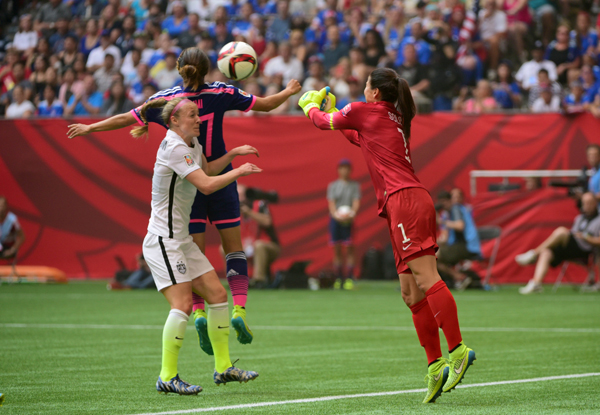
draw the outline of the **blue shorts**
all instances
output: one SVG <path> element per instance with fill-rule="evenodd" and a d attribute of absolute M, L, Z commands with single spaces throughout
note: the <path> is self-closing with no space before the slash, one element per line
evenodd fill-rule
<path fill-rule="evenodd" d="M 225 229 L 240 226 L 240 211 L 239 196 L 237 190 L 237 184 L 234 182 L 224 188 L 213 193 L 207 196 L 198 191 L 193 204 L 190 216 L 189 233 L 192 234 L 205 233 L 207 221 L 215 225 L 217 229 Z"/>
<path fill-rule="evenodd" d="M 330 244 L 332 245 L 340 243 L 344 245 L 348 246 L 353 244 L 352 238 L 352 234 L 353 224 L 351 223 L 347 225 L 342 224 L 338 222 L 334 219 L 330 218 L 329 228 L 330 238 Z"/>

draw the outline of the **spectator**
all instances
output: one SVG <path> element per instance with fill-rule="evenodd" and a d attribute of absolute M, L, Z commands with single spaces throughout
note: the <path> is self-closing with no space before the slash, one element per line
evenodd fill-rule
<path fill-rule="evenodd" d="M 120 34 L 120 30 L 122 29 L 122 23 L 118 15 L 118 11 L 117 7 L 109 2 L 104 8 L 101 14 L 99 21 L 99 25 L 101 30 L 105 30 L 110 33 L 117 28 L 118 32 L 117 36 L 110 40 L 114 43 Z"/>
<path fill-rule="evenodd" d="M 570 38 L 568 25 L 561 24 L 557 29 L 556 34 L 556 39 L 549 44 L 546 53 L 545 58 L 555 63 L 557 69 L 558 81 L 564 85 L 567 81 L 567 74 L 568 70 L 578 68 L 580 64 L 580 57 L 578 48 L 574 40 Z"/>
<path fill-rule="evenodd" d="M 121 71 L 123 74 L 128 73 L 135 69 L 138 65 L 133 63 L 133 57 L 132 59 L 133 50 L 138 50 L 141 54 L 140 61 L 145 63 L 149 63 L 153 56 L 156 51 L 153 49 L 148 47 L 148 35 L 144 32 L 137 32 L 134 36 L 134 44 L 133 49 L 126 54 L 121 67 Z"/>
<path fill-rule="evenodd" d="M 479 24 L 479 33 L 489 54 L 489 68 L 492 76 L 488 75 L 488 78 L 493 78 L 499 62 L 501 53 L 501 49 L 505 49 L 505 43 L 507 28 L 507 18 L 505 13 L 497 9 L 496 0 L 484 0 L 484 8 L 480 11 L 478 20 Z"/>
<path fill-rule="evenodd" d="M 584 90 L 584 94 L 586 102 L 592 102 L 595 96 L 600 90 L 600 81 L 597 80 L 592 67 L 589 65 L 583 65 L 580 72 L 580 77 L 581 85 Z"/>
<path fill-rule="evenodd" d="M 364 46 L 365 63 L 367 66 L 376 67 L 378 66 L 382 58 L 386 56 L 385 48 L 382 37 L 377 31 L 373 29 L 368 29 L 365 35 L 365 48 Z"/>
<path fill-rule="evenodd" d="M 251 23 L 252 25 L 249 30 L 248 37 L 248 42 L 255 50 L 258 56 L 262 55 L 265 50 L 267 45 L 266 36 L 266 28 L 265 23 L 261 15 L 254 13 L 250 18 Z"/>
<path fill-rule="evenodd" d="M 34 72 L 30 75 L 29 80 L 33 85 L 34 95 L 39 94 L 40 96 L 43 95 L 43 90 L 46 84 L 46 70 L 48 67 L 48 60 L 42 55 L 38 55 L 35 60 L 34 67 Z"/>
<path fill-rule="evenodd" d="M 17 217 L 14 213 L 10 212 L 7 200 L 5 196 L 0 196 L 0 259 L 11 259 L 16 257 L 20 248 L 24 242 L 25 236 Z"/>
<path fill-rule="evenodd" d="M 174 45 L 172 39 L 168 33 L 162 33 L 159 37 L 159 43 L 158 47 L 150 59 L 148 63 L 152 71 L 158 72 L 164 64 L 164 60 L 168 52 L 176 53 L 177 57 L 182 50 Z"/>
<path fill-rule="evenodd" d="M 44 100 L 39 103 L 37 111 L 37 115 L 41 117 L 61 117 L 64 111 L 62 102 L 56 98 L 56 93 L 55 88 L 51 85 L 46 85 L 43 91 L 44 96 Z"/>
<path fill-rule="evenodd" d="M 96 115 L 100 113 L 103 100 L 102 94 L 96 90 L 96 83 L 92 74 L 87 74 L 84 79 L 84 91 L 79 91 L 69 99 L 68 104 L 65 110 L 65 115 Z"/>
<path fill-rule="evenodd" d="M 559 227 L 539 246 L 515 257 L 516 262 L 520 265 L 524 266 L 536 263 L 533 279 L 529 281 L 527 285 L 519 289 L 520 294 L 530 294 L 543 291 L 542 282 L 547 273 L 549 267 L 555 267 L 566 261 L 575 261 L 587 264 L 590 256 L 596 246 L 600 246 L 600 218 L 598 214 L 598 204 L 596 199 L 590 191 L 582 195 L 582 213 L 576 216 L 571 230 L 564 227 Z"/>
<path fill-rule="evenodd" d="M 47 86 L 49 86 L 54 90 L 55 96 L 58 94 L 60 87 L 57 70 L 52 67 L 47 67 L 45 74 L 45 80 L 44 85 L 39 87 L 39 91 L 34 98 L 34 104 L 38 103 L 44 99 L 44 91 Z"/>
<path fill-rule="evenodd" d="M 182 1 L 177 0 L 172 3 L 172 12 L 173 14 L 165 18 L 162 24 L 162 29 L 168 33 L 172 37 L 176 37 L 183 32 L 187 31 L 190 28 L 186 10 L 185 5 Z"/>
<path fill-rule="evenodd" d="M 55 31 L 56 22 L 61 18 L 69 20 L 71 17 L 71 12 L 68 6 L 60 0 L 49 0 L 49 2 L 42 5 L 40 8 L 36 17 L 36 21 L 35 30 L 42 33 L 44 37 L 51 35 Z"/>
<path fill-rule="evenodd" d="M 13 93 L 14 87 L 19 86 L 23 88 L 24 94 L 24 100 L 30 100 L 33 96 L 33 87 L 32 83 L 24 78 L 26 73 L 24 64 L 20 61 L 14 63 L 12 68 L 11 75 L 9 79 L 8 88 L 6 93 L 2 97 L 2 103 L 7 106 L 13 99 Z"/>
<path fill-rule="evenodd" d="M 121 52 L 121 56 L 125 56 L 133 49 L 135 41 L 134 35 L 136 30 L 136 24 L 135 19 L 132 15 L 128 15 L 123 19 L 122 30 L 122 34 L 116 39 L 115 45 L 119 48 Z"/>
<path fill-rule="evenodd" d="M 304 36 L 302 30 L 296 29 L 291 31 L 289 43 L 292 49 L 292 55 L 298 59 L 302 63 L 306 62 L 307 58 L 307 49 L 305 43 Z"/>
<path fill-rule="evenodd" d="M 519 69 L 515 77 L 517 81 L 524 90 L 529 91 L 531 87 L 538 84 L 538 75 L 541 69 L 545 70 L 550 82 L 554 82 L 558 79 L 555 63 L 549 60 L 544 59 L 544 49 L 542 41 L 536 40 L 531 52 L 532 56 L 532 60 L 524 63 Z"/>
<path fill-rule="evenodd" d="M 478 80 L 477 86 L 473 91 L 473 97 L 469 99 L 465 99 L 468 93 L 468 88 L 463 87 L 459 96 L 455 104 L 455 109 L 463 111 L 464 113 L 477 114 L 489 112 L 496 110 L 498 107 L 497 103 L 493 96 L 493 91 L 488 80 Z"/>
<path fill-rule="evenodd" d="M 62 83 L 59 90 L 58 98 L 61 102 L 64 109 L 73 94 L 72 87 L 76 81 L 75 72 L 73 68 L 69 67 L 64 72 L 62 78 Z"/>
<path fill-rule="evenodd" d="M 61 70 L 63 72 L 67 69 L 73 67 L 75 61 L 78 54 L 77 49 L 77 39 L 74 35 L 70 34 L 65 38 L 64 43 L 64 47 L 62 51 L 58 53 L 58 57 L 60 62 Z"/>
<path fill-rule="evenodd" d="M 240 10 L 238 17 L 233 26 L 232 30 L 232 34 L 237 37 L 237 36 L 241 36 L 246 39 L 250 38 L 249 37 L 251 28 L 252 28 L 252 24 L 250 20 L 254 12 L 253 6 L 249 1 L 241 5 Z"/>
<path fill-rule="evenodd" d="M 279 74 L 283 77 L 282 84 L 287 84 L 292 78 L 301 81 L 304 77 L 304 73 L 302 63 L 291 54 L 291 45 L 287 42 L 282 42 L 279 46 L 279 55 L 271 59 L 266 65 L 264 71 L 264 75 L 268 77 L 272 77 Z"/>
<path fill-rule="evenodd" d="M 277 15 L 270 25 L 267 30 L 267 40 L 273 40 L 279 43 L 287 39 L 290 28 L 291 20 L 289 14 L 289 6 L 288 1 L 284 0 L 279 0 L 277 3 Z"/>
<path fill-rule="evenodd" d="M 141 62 L 141 54 L 140 50 L 134 49 L 129 52 L 127 56 L 130 58 L 129 65 L 122 64 L 120 71 L 124 78 L 125 85 L 129 86 L 136 80 L 137 74 L 137 70 L 138 66 Z"/>
<path fill-rule="evenodd" d="M 517 57 L 517 60 L 522 63 L 526 61 L 526 53 L 524 49 L 524 41 L 532 21 L 532 20 L 526 0 L 501 0 L 497 3 L 501 4 L 500 9 L 506 14 L 507 22 L 508 45 L 513 49 Z"/>
<path fill-rule="evenodd" d="M 99 0 L 83 0 L 85 1 L 80 1 L 76 9 L 75 14 L 85 20 L 91 19 L 95 19 L 99 18 L 102 12 L 103 8 L 103 3 Z"/>
<path fill-rule="evenodd" d="M 438 264 L 438 271 L 451 275 L 455 283 L 457 289 L 465 289 L 473 280 L 459 271 L 454 267 L 462 261 L 476 257 L 481 255 L 481 248 L 477 228 L 473 219 L 471 211 L 464 205 L 464 197 L 463 193 L 460 189 L 456 188 L 449 193 L 446 192 L 442 194 L 438 201 L 448 213 L 447 219 L 443 219 L 440 225 L 445 236 L 439 239 Z"/>
<path fill-rule="evenodd" d="M 584 95 L 584 89 L 582 84 L 578 81 L 573 81 L 570 85 L 570 93 L 564 98 L 563 105 L 567 113 L 577 113 L 584 112 L 587 105 L 591 103 Z"/>
<path fill-rule="evenodd" d="M 100 112 L 102 115 L 111 116 L 128 112 L 135 107 L 134 103 L 127 98 L 124 84 L 120 81 L 116 81 L 111 84 L 109 98 L 104 101 Z"/>
<path fill-rule="evenodd" d="M 353 76 L 351 64 L 349 58 L 342 58 L 338 64 L 330 71 L 331 75 L 329 81 L 329 85 L 338 99 L 343 99 L 350 95 L 349 86 L 347 82 L 348 79 Z"/>
<path fill-rule="evenodd" d="M 38 32 L 33 29 L 33 17 L 29 14 L 23 14 L 19 20 L 19 29 L 15 35 L 12 43 L 12 47 L 28 56 L 28 55 L 32 54 L 38 41 Z"/>
<path fill-rule="evenodd" d="M 430 84 L 430 89 L 433 93 L 433 99 L 432 103 L 434 111 L 445 110 L 447 111 L 452 109 L 452 99 L 460 87 L 461 77 L 461 73 L 459 68 L 455 62 L 455 50 L 453 45 L 449 40 L 445 41 L 441 40 L 436 43 L 436 49 L 432 57 L 429 74 Z"/>
<path fill-rule="evenodd" d="M 554 94 L 550 85 L 545 84 L 540 85 L 541 89 L 541 93 L 540 97 L 536 99 L 533 103 L 531 108 L 532 112 L 537 113 L 560 112 L 560 107 L 561 101 L 559 96 Z"/>
<path fill-rule="evenodd" d="M 390 50 L 399 50 L 399 46 L 405 34 L 405 16 L 402 7 L 394 7 L 396 8 L 391 8 L 386 12 L 385 27 L 384 25 L 383 37 L 385 44 Z"/>
<path fill-rule="evenodd" d="M 131 3 L 131 8 L 133 11 L 133 16 L 135 17 L 136 25 L 136 30 L 142 30 L 145 21 L 148 17 L 149 12 L 148 8 L 149 6 L 150 0 L 133 0 Z M 191 6 L 193 0 L 188 2 L 190 5 L 190 11 L 192 11 Z M 207 1 L 209 0 L 202 0 Z"/>
<path fill-rule="evenodd" d="M 141 253 L 136 257 L 137 265 L 137 269 L 132 272 L 125 270 L 117 272 L 117 277 L 107 284 L 107 290 L 118 290 L 141 289 L 156 288 L 153 277 L 146 261 L 142 253 Z"/>
<path fill-rule="evenodd" d="M 588 12 L 580 11 L 577 16 L 576 27 L 570 34 L 572 40 L 574 39 L 579 51 L 580 56 L 588 55 L 595 56 L 597 52 L 598 42 L 598 35 L 595 29 L 591 28 L 590 16 Z"/>
<path fill-rule="evenodd" d="M 222 23 L 218 23 L 214 28 L 215 34 L 214 39 L 215 37 L 215 50 L 219 51 L 227 44 L 235 40 L 228 30 L 226 24 Z"/>
<path fill-rule="evenodd" d="M 309 67 L 308 76 L 305 80 L 303 84 L 302 93 L 312 90 L 319 90 L 327 85 L 325 78 L 325 73 L 323 64 L 319 57 L 314 56 L 309 59 Z"/>
<path fill-rule="evenodd" d="M 431 57 L 431 51 L 429 43 L 422 39 L 423 33 L 422 25 L 421 21 L 417 19 L 413 19 L 410 29 L 410 35 L 405 37 L 399 46 L 397 58 L 395 64 L 397 67 L 402 65 L 404 57 L 403 51 L 406 44 L 413 44 L 417 54 L 417 58 L 420 64 L 425 65 L 429 64 Z"/>
<path fill-rule="evenodd" d="M 528 4 L 532 11 L 537 25 L 541 30 L 542 40 L 545 46 L 550 42 L 555 25 L 555 9 L 549 0 L 528 0 Z"/>
<path fill-rule="evenodd" d="M 103 66 L 96 71 L 93 75 L 98 91 L 103 94 L 109 89 L 113 81 L 113 76 L 118 73 L 118 71 L 115 66 L 115 58 L 112 53 L 108 52 L 109 53 L 105 53 Z"/>
<path fill-rule="evenodd" d="M 339 28 L 336 26 L 330 26 L 327 30 L 327 42 L 325 46 L 323 54 L 325 59 L 323 61 L 325 69 L 327 72 L 339 62 L 342 57 L 347 57 L 349 54 L 349 49 L 348 45 L 340 41 L 340 37 Z"/>
<path fill-rule="evenodd" d="M 427 112 L 431 110 L 431 100 L 428 95 L 430 86 L 430 82 L 428 74 L 429 70 L 426 66 L 421 65 L 417 59 L 417 53 L 414 44 L 409 43 L 404 45 L 402 64 L 397 70 L 399 76 L 407 81 L 414 99 L 417 106 L 418 112 Z"/>
<path fill-rule="evenodd" d="M 112 44 L 110 40 L 110 32 L 104 29 L 101 34 L 100 42 L 100 46 L 92 50 L 89 55 L 86 65 L 86 67 L 89 72 L 94 73 L 104 65 L 105 59 L 105 54 L 110 53 L 115 59 L 114 65 L 119 68 L 121 64 L 121 54 L 119 48 Z"/>
<path fill-rule="evenodd" d="M 189 13 L 188 16 L 188 20 L 189 30 L 181 32 L 178 36 L 178 46 L 184 49 L 195 46 L 201 41 L 202 32 L 200 28 L 200 22 L 199 17 L 197 13 Z"/>
<path fill-rule="evenodd" d="M 353 289 L 355 259 L 354 254 L 354 243 L 352 238 L 353 228 L 353 222 L 360 206 L 361 193 L 359 183 L 350 179 L 352 171 L 352 166 L 349 159 L 343 159 L 339 161 L 337 169 L 338 179 L 328 184 L 327 197 L 330 220 L 329 226 L 330 242 L 334 252 L 333 261 L 334 273 L 336 277 L 334 288 Z M 344 262 L 343 247 L 346 247 L 345 258 Z"/>
<path fill-rule="evenodd" d="M 538 79 L 536 83 L 530 88 L 529 93 L 529 107 L 531 108 L 536 99 L 541 96 L 541 90 L 546 87 L 550 86 L 552 90 L 552 94 L 561 97 L 562 89 L 558 83 L 550 81 L 549 74 L 546 69 L 541 69 L 538 73 Z"/>
<path fill-rule="evenodd" d="M 144 85 L 142 91 L 142 98 L 141 103 L 145 102 L 146 101 L 151 97 L 158 92 L 158 89 L 154 83 L 147 83 L 149 84 Z"/>
<path fill-rule="evenodd" d="M 279 240 L 273 223 L 273 219 L 266 200 L 254 200 L 247 197 L 249 188 L 239 183 L 237 187 L 240 202 L 242 238 L 244 252 L 249 260 L 252 260 L 253 266 L 253 286 L 256 288 L 265 288 L 269 282 L 270 268 L 272 264 L 277 258 L 281 251 Z"/>
<path fill-rule="evenodd" d="M 519 108 L 521 101 L 520 89 L 517 83 L 512 79 L 511 67 L 508 62 L 503 62 L 498 65 L 497 82 L 493 83 L 492 87 L 494 91 L 494 98 L 498 104 L 499 108 L 506 109 Z"/>
<path fill-rule="evenodd" d="M 360 84 L 358 79 L 354 77 L 349 77 L 347 81 L 349 88 L 349 95 L 341 99 L 337 102 L 337 107 L 342 108 L 348 104 L 354 102 L 366 102 L 366 99 L 364 95 L 364 85 Z"/>
<path fill-rule="evenodd" d="M 181 80 L 179 73 L 176 66 L 177 60 L 177 55 L 172 52 L 168 52 L 165 57 L 165 67 L 156 74 L 155 79 L 159 89 L 166 89 L 175 86 L 177 82 Z"/>
<path fill-rule="evenodd" d="M 87 59 L 92 50 L 100 46 L 100 38 L 98 24 L 97 20 L 93 19 L 87 20 L 85 35 L 81 38 L 79 51 L 84 54 Z"/>
<path fill-rule="evenodd" d="M 7 107 L 6 112 L 6 118 L 28 118 L 35 114 L 35 107 L 31 101 L 25 99 L 25 94 L 24 89 L 21 85 L 16 85 L 12 90 L 12 103 Z"/>
<path fill-rule="evenodd" d="M 65 17 L 60 17 L 56 23 L 56 32 L 52 35 L 48 39 L 51 50 L 56 54 L 57 54 L 64 50 L 65 46 L 65 41 L 68 36 L 73 34 L 69 30 L 69 20 Z"/>
<path fill-rule="evenodd" d="M 5 55 L 4 64 L 0 68 L 0 91 L 3 95 L 14 86 L 15 82 L 13 72 L 13 68 L 16 63 L 20 61 L 20 53 L 16 49 L 12 48 L 7 50 Z"/>
<path fill-rule="evenodd" d="M 131 87 L 129 93 L 129 98 L 133 101 L 136 106 L 142 104 L 145 100 L 144 87 L 150 84 L 156 86 L 154 80 L 150 76 L 150 70 L 148 65 L 144 63 L 140 63 L 137 68 L 137 78 L 132 82 Z"/>

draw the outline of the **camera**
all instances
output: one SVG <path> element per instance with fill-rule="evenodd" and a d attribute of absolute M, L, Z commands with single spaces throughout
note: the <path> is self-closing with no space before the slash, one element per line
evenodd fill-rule
<path fill-rule="evenodd" d="M 247 188 L 245 195 L 248 200 L 251 201 L 263 200 L 272 203 L 278 203 L 279 199 L 279 195 L 278 195 L 277 191 L 273 190 L 266 191 L 256 188 Z"/>

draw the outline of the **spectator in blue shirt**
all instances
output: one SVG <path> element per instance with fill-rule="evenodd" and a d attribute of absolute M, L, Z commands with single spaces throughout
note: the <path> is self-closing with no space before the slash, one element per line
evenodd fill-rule
<path fill-rule="evenodd" d="M 588 12 L 581 11 L 577 16 L 576 25 L 576 29 L 572 30 L 570 35 L 572 40 L 574 40 L 579 50 L 580 55 L 587 55 L 585 54 L 595 55 L 598 44 L 598 35 L 596 31 L 591 28 L 590 16 Z"/>
<path fill-rule="evenodd" d="M 38 116 L 47 117 L 58 117 L 62 116 L 64 111 L 63 106 L 61 101 L 56 99 L 56 93 L 54 87 L 51 85 L 46 85 L 43 92 L 44 96 L 44 100 L 39 103 L 37 113 Z"/>
<path fill-rule="evenodd" d="M 72 96 L 69 100 L 65 111 L 65 115 L 95 115 L 99 114 L 103 101 L 103 97 L 101 93 L 96 91 L 96 83 L 92 74 L 87 74 L 84 79 L 84 88 L 82 92 Z"/>
<path fill-rule="evenodd" d="M 518 108 L 521 103 L 521 97 L 519 85 L 513 79 L 511 71 L 511 67 L 508 62 L 501 62 L 498 67 L 497 75 L 499 80 L 491 85 L 494 91 L 494 97 L 500 108 L 507 109 Z"/>
<path fill-rule="evenodd" d="M 321 10 L 317 15 L 316 19 L 317 18 L 321 26 L 324 27 L 326 26 L 325 22 L 325 18 L 331 16 L 335 17 L 336 20 L 336 24 L 340 24 L 344 22 L 344 17 L 343 13 L 337 10 L 337 6 L 338 0 L 327 0 L 325 9 Z"/>
<path fill-rule="evenodd" d="M 583 65 L 580 72 L 580 79 L 582 87 L 584 91 L 584 99 L 588 102 L 592 102 L 595 96 L 598 92 L 600 88 L 600 84 L 596 78 L 593 69 L 590 65 Z"/>
<path fill-rule="evenodd" d="M 249 2 L 243 4 L 240 8 L 239 16 L 237 20 L 233 26 L 232 33 L 235 37 L 240 35 L 247 39 L 252 25 L 250 21 L 250 18 L 254 11 L 252 4 Z"/>
<path fill-rule="evenodd" d="M 423 32 L 421 20 L 415 20 L 411 26 L 411 35 L 404 38 L 400 45 L 396 59 L 395 66 L 402 66 L 404 57 L 402 53 L 406 44 L 414 44 L 417 55 L 417 58 L 420 64 L 425 65 L 429 64 L 431 57 L 431 50 L 429 44 L 422 39 Z"/>
<path fill-rule="evenodd" d="M 277 14 L 277 2 L 274 0 L 250 0 L 256 13 L 263 15 Z"/>
<path fill-rule="evenodd" d="M 363 92 L 365 87 L 359 83 L 358 79 L 354 77 L 349 77 L 346 81 L 349 87 L 349 96 L 342 98 L 337 104 L 338 107 L 341 108 L 345 107 L 347 104 L 354 102 L 367 102 Z"/>
<path fill-rule="evenodd" d="M 216 38 L 218 34 L 217 33 L 217 26 L 221 25 L 225 25 L 227 33 L 231 34 L 233 26 L 228 14 L 227 9 L 223 6 L 219 6 L 215 11 L 213 17 L 213 22 L 208 26 L 207 31 L 211 37 Z"/>
<path fill-rule="evenodd" d="M 281 42 L 288 39 L 291 24 L 291 20 L 289 14 L 289 5 L 288 1 L 283 0 L 279 0 L 277 4 L 277 15 L 268 28 L 266 36 L 267 40 L 273 40 L 277 42 Z"/>
<path fill-rule="evenodd" d="M 564 108 L 567 113 L 576 113 L 585 111 L 585 106 L 591 102 L 584 94 L 584 89 L 580 81 L 573 81 L 570 85 L 570 93 L 564 98 L 563 103 Z"/>
<path fill-rule="evenodd" d="M 172 3 L 172 10 L 173 14 L 169 16 L 163 21 L 162 25 L 162 29 L 167 31 L 171 37 L 176 37 L 181 33 L 185 31 L 189 30 L 189 23 L 184 3 L 178 0 Z"/>

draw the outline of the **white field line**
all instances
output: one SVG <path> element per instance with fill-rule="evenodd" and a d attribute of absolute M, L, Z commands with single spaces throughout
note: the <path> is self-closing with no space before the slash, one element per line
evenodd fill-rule
<path fill-rule="evenodd" d="M 401 326 L 396 327 L 394 326 L 254 326 L 253 324 L 252 328 L 257 330 L 274 331 L 414 331 L 414 327 L 410 326 L 405 327 Z M 0 323 L 0 327 L 7 328 L 29 328 L 52 329 L 116 329 L 139 330 L 147 330 L 164 329 L 163 325 L 120 325 L 98 324 L 38 324 L 16 323 Z M 469 332 L 537 332 L 560 333 L 600 333 L 600 328 L 522 328 L 518 327 L 514 328 L 506 327 L 463 327 L 460 331 Z M 193 326 L 189 326 L 188 329 L 193 329 Z"/>
<path fill-rule="evenodd" d="M 265 402 L 225 406 L 172 411 L 151 413 L 137 414 L 138 415 L 172 415 L 220 411 L 284 405 L 320 402 L 348 399 L 363 398 L 397 395 L 415 393 L 422 393 L 428 390 L 424 388 L 422 389 L 416 389 L 396 391 L 368 393 L 348 395 L 342 395 L 281 401 Z M 589 377 L 596 376 L 600 376 L 600 373 L 589 373 L 585 374 L 578 374 L 514 380 L 499 381 L 457 386 L 457 388 L 465 388 L 482 387 L 513 384 L 527 383 Z"/>

